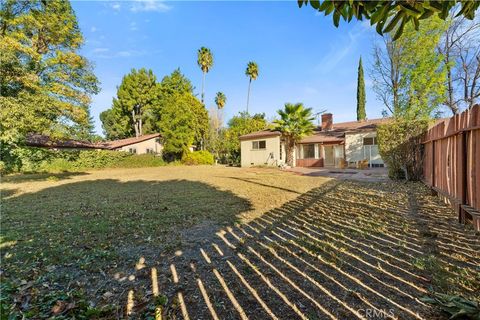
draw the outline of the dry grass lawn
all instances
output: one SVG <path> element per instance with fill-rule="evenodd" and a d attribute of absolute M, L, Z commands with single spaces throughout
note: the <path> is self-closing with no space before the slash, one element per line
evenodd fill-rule
<path fill-rule="evenodd" d="M 447 316 L 418 299 L 434 292 L 460 295 L 477 302 L 480 298 L 480 237 L 469 228 L 459 225 L 454 214 L 421 184 L 389 182 L 372 183 L 330 180 L 320 177 L 306 177 L 271 169 L 247 169 L 216 167 L 163 167 L 150 169 L 106 170 L 77 174 L 14 176 L 5 178 L 2 184 L 2 310 L 27 318 L 84 319 L 166 319 L 361 319 L 367 317 L 409 319 L 443 319 Z"/>

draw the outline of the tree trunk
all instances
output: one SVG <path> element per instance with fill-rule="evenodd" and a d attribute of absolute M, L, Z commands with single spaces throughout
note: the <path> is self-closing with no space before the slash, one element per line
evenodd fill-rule
<path fill-rule="evenodd" d="M 140 116 L 139 123 L 139 135 L 142 136 L 143 134 L 143 122 L 141 117 Z"/>
<path fill-rule="evenodd" d="M 138 137 L 139 135 L 139 133 L 137 123 L 135 112 L 135 107 L 132 111 L 132 118 L 135 132 L 135 136 Z"/>
<path fill-rule="evenodd" d="M 295 144 L 293 140 L 289 138 L 287 138 L 285 142 L 286 152 L 286 164 L 292 167 L 294 166 L 294 156 Z"/>
<path fill-rule="evenodd" d="M 247 100 L 246 111 L 248 115 L 249 102 L 249 98 L 250 92 L 251 80 L 252 80 L 250 77 L 249 83 L 247 96 Z"/>
<path fill-rule="evenodd" d="M 204 102 L 204 92 L 205 80 L 206 72 L 203 72 L 202 81 L 202 88 L 201 101 L 203 105 Z"/>

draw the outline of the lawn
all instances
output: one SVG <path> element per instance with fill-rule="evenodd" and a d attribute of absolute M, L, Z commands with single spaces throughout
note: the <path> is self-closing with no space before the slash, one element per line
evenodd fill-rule
<path fill-rule="evenodd" d="M 434 292 L 458 294 L 473 300 L 480 300 L 480 237 L 471 230 L 458 224 L 455 215 L 421 184 L 386 182 L 373 183 L 329 180 L 321 177 L 307 177 L 272 169 L 247 169 L 216 167 L 161 167 L 159 168 L 106 170 L 72 174 L 11 176 L 4 179 L 2 185 L 2 279 L 3 287 L 2 300 L 27 317 L 86 318 L 153 318 L 156 312 L 165 318 L 214 319 L 295 319 L 348 319 L 365 317 L 367 312 L 379 312 L 402 319 L 442 319 L 446 316 L 418 299 Z"/>

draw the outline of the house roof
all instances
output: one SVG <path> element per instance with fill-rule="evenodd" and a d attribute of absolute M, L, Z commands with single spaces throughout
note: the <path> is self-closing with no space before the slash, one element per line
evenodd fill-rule
<path fill-rule="evenodd" d="M 50 136 L 39 134 L 29 134 L 26 138 L 26 144 L 29 146 L 36 147 L 59 148 L 84 148 L 97 149 L 101 149 L 102 147 L 96 144 L 87 141 L 73 140 L 69 139 L 65 140 L 51 138 Z"/>
<path fill-rule="evenodd" d="M 277 136 L 281 136 L 281 132 L 279 131 L 272 130 L 266 129 L 267 130 L 263 130 L 255 132 L 240 136 L 239 139 L 242 140 L 250 140 L 260 138 L 270 137 Z"/>
<path fill-rule="evenodd" d="M 55 139 L 51 137 L 46 135 L 36 134 L 29 134 L 26 139 L 26 145 L 34 147 L 59 148 L 78 148 L 101 149 L 115 149 L 155 138 L 160 137 L 160 133 L 156 133 L 152 134 L 144 135 L 137 137 L 129 138 L 117 140 L 94 143 L 87 141 L 74 140 L 70 139 L 65 140 L 59 139 Z"/>
<path fill-rule="evenodd" d="M 302 139 L 299 143 L 317 143 L 321 142 L 330 143 L 340 143 L 344 142 L 345 134 L 348 133 L 363 132 L 374 131 L 378 125 L 390 121 L 390 118 L 378 118 L 380 119 L 375 119 L 359 121 L 354 121 L 338 123 L 333 123 L 333 129 L 328 131 L 322 131 L 322 127 L 317 127 L 312 135 L 310 135 Z M 267 129 L 240 136 L 240 140 L 249 140 L 274 136 L 281 136 L 281 132 Z"/>
<path fill-rule="evenodd" d="M 329 143 L 336 142 L 340 143 L 344 142 L 345 136 L 346 133 L 350 133 L 365 132 L 374 131 L 378 125 L 388 122 L 391 118 L 378 118 L 380 119 L 375 119 L 358 121 L 354 121 L 338 123 L 334 123 L 332 130 L 326 131 L 322 131 L 321 127 L 319 127 L 315 130 L 313 134 L 302 139 L 299 143 L 315 143 L 324 142 Z"/>
<path fill-rule="evenodd" d="M 115 149 L 130 145 L 155 138 L 160 137 L 160 133 L 155 133 L 151 134 L 143 135 L 142 136 L 123 139 L 118 140 L 108 141 L 101 143 L 101 145 L 108 149 Z"/>

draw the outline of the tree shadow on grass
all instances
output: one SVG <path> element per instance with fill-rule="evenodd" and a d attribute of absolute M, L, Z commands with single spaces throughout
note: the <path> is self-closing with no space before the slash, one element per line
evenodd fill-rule
<path fill-rule="evenodd" d="M 70 179 L 73 177 L 87 175 L 90 173 L 82 172 L 61 172 L 59 173 L 38 173 L 18 174 L 14 174 L 2 177 L 2 182 L 9 183 L 18 183 L 38 181 L 42 181 L 53 180 L 53 181 L 60 180 Z"/>
<path fill-rule="evenodd" d="M 44 189 L 38 192 L 11 196 L 2 201 L 2 230 L 0 252 L 3 258 L 2 278 L 12 285 L 10 302 L 16 301 L 14 310 L 30 311 L 37 310 L 41 306 L 49 313 L 56 303 L 55 292 L 72 297 L 72 291 L 90 298 L 95 297 L 101 300 L 104 289 L 118 294 L 123 284 L 118 281 L 112 282 L 115 273 L 120 280 L 124 274 L 118 270 L 127 270 L 137 263 L 139 254 L 149 261 L 167 259 L 178 250 L 197 245 L 197 241 L 215 237 L 215 232 L 219 227 L 236 222 L 241 214 L 252 209 L 250 202 L 228 191 L 219 190 L 211 185 L 195 181 L 180 180 L 160 181 L 133 181 L 123 182 L 110 179 L 70 183 Z M 44 293 L 50 297 L 47 302 Z"/>

